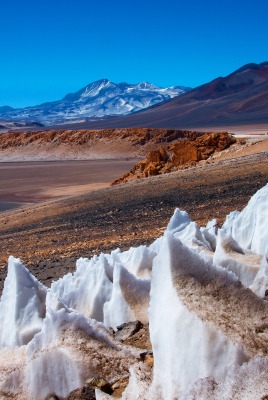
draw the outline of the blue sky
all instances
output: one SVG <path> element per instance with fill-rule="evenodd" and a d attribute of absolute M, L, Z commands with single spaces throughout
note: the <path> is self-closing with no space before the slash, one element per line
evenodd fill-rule
<path fill-rule="evenodd" d="M 213 0 L 157 1 L 135 0 L 135 2 L 98 0 L 34 0 L 1 0 L 0 45 L 0 105 L 9 105 L 15 107 L 33 105 L 62 98 L 67 93 L 76 91 L 89 83 L 102 78 L 106 78 L 117 83 L 123 81 L 134 83 L 146 81 L 162 86 L 184 85 L 194 87 L 207 82 L 219 76 L 224 76 L 248 62 L 260 62 L 268 60 L 268 26 L 267 22 L 268 8 L 268 0 Z"/>

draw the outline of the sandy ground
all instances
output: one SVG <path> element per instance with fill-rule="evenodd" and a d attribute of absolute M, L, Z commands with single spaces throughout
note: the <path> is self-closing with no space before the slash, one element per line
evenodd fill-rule
<path fill-rule="evenodd" d="M 55 279 L 75 269 L 75 261 L 81 256 L 90 257 L 103 251 L 108 252 L 118 247 L 122 249 L 151 242 L 161 235 L 176 207 L 186 210 L 194 220 L 203 225 L 216 216 L 221 224 L 229 212 L 235 209 L 241 210 L 247 203 L 252 195 L 268 182 L 268 141 L 248 145 L 244 150 L 238 149 L 227 152 L 207 164 L 161 176 L 154 177 L 112 187 L 103 188 L 81 195 L 35 205 L 0 214 L 0 235 L 1 245 L 0 249 L 1 285 L 6 275 L 7 258 L 10 254 L 19 257 L 35 275 L 47 285 Z"/>
<path fill-rule="evenodd" d="M 96 160 L 94 161 L 72 161 L 50 162 L 24 162 L 0 163 L 0 211 L 2 211 L 20 206 L 60 197 L 81 194 L 96 189 L 109 186 L 110 182 L 121 174 L 127 172 L 136 162 L 136 160 L 124 161 L 126 160 Z"/>

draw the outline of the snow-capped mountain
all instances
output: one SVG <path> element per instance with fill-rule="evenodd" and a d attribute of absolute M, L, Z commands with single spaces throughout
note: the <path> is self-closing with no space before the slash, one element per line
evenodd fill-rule
<path fill-rule="evenodd" d="M 141 110 L 170 99 L 184 93 L 191 88 L 180 86 L 165 88 L 161 88 L 147 82 L 142 82 L 138 84 L 132 84 L 122 83 L 116 84 L 106 79 L 102 79 L 88 85 L 77 92 L 66 95 L 63 99 L 58 101 L 45 103 L 37 106 L 15 109 L 8 107 L 0 107 L 0 118 L 9 121 L 34 121 L 49 125 L 61 122 L 80 119 L 92 119 L 105 118 L 129 114 Z"/>

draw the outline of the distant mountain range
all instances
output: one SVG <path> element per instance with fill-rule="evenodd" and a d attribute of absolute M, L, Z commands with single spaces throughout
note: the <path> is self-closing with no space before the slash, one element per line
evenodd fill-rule
<path fill-rule="evenodd" d="M 146 82 L 142 82 L 138 84 L 132 84 L 122 83 L 116 84 L 106 79 L 102 79 L 88 85 L 77 92 L 67 95 L 61 100 L 42 104 L 37 106 L 15 109 L 8 106 L 0 107 L 0 119 L 5 121 L 36 122 L 41 123 L 46 125 L 57 124 L 79 119 L 82 120 L 103 119 L 118 116 L 126 115 L 146 108 L 156 104 L 161 103 L 184 93 L 191 89 L 183 86 L 178 86 L 166 88 L 161 88 Z"/>
<path fill-rule="evenodd" d="M 168 88 L 160 88 L 149 83 L 145 82 L 135 85 L 124 83 L 115 84 L 105 79 L 93 83 L 75 93 L 66 95 L 62 100 L 42 104 L 38 106 L 16 109 L 6 106 L 0 108 L 0 125 L 6 126 L 2 121 L 19 125 L 27 124 L 28 128 L 36 128 L 37 124 L 74 129 L 91 129 L 141 127 L 183 129 L 188 129 L 231 126 L 236 125 L 259 124 L 268 123 L 268 61 L 258 64 L 247 64 L 225 77 L 220 77 L 208 83 L 191 90 L 185 87 L 179 86 Z"/>
<path fill-rule="evenodd" d="M 246 65 L 225 77 L 220 77 L 208 83 L 198 87 L 162 104 L 154 106 L 141 112 L 121 118 L 117 118 L 105 121 L 92 122 L 82 123 L 75 126 L 78 130 L 83 128 L 92 129 L 135 127 L 144 127 L 182 129 L 217 127 L 221 127 L 235 125 L 240 125 L 268 123 L 268 61 L 258 64 L 251 63 Z"/>

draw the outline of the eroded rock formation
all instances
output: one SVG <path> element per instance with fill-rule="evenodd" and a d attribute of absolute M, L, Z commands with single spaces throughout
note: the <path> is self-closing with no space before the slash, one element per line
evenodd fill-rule
<path fill-rule="evenodd" d="M 112 183 L 115 184 L 123 183 L 132 180 L 157 175 L 171 172 L 183 168 L 196 165 L 199 161 L 206 160 L 216 152 L 219 152 L 229 147 L 236 142 L 236 139 L 230 134 L 226 132 L 218 133 L 209 133 L 199 137 L 178 139 L 176 142 L 158 149 L 149 152 L 146 158 L 134 166 L 129 172 Z"/>

